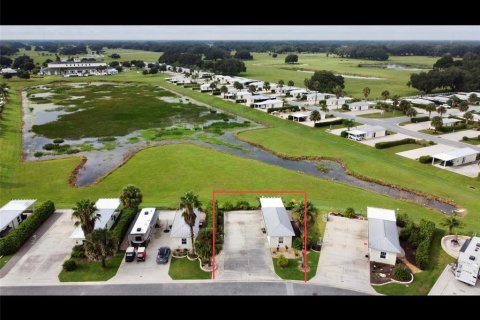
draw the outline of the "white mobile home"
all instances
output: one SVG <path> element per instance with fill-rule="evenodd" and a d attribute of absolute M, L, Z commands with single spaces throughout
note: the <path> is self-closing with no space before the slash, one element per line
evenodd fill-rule
<path fill-rule="evenodd" d="M 98 218 L 95 222 L 95 229 L 110 229 L 113 225 L 119 215 L 120 199 L 116 198 L 101 198 L 95 204 L 96 209 L 97 207 L 96 215 Z M 85 240 L 85 236 L 81 226 L 77 226 L 76 228 L 70 237 L 71 238 L 75 239 L 77 245 L 82 244 Z"/>
<path fill-rule="evenodd" d="M 480 237 L 473 237 L 465 241 L 465 242 L 460 250 L 459 256 L 457 262 L 455 272 L 455 278 L 458 280 L 473 286 L 475 286 L 480 275 Z"/>
<path fill-rule="evenodd" d="M 253 95 L 249 92 L 245 91 L 240 91 L 235 94 L 235 101 L 239 103 L 245 102 Z"/>
<path fill-rule="evenodd" d="M 307 112 L 298 112 L 291 114 L 293 121 L 299 122 L 303 122 L 308 121 L 308 120 L 310 116 L 311 112 L 305 111 Z"/>
<path fill-rule="evenodd" d="M 440 165 L 447 166 L 457 166 L 474 162 L 476 161 L 477 154 L 479 154 L 479 152 L 471 148 L 467 147 L 466 148 L 456 149 L 450 151 L 432 155 L 432 164 L 437 160 L 441 161 Z"/>
<path fill-rule="evenodd" d="M 296 90 L 291 90 L 290 93 L 291 96 L 297 98 L 302 98 L 303 96 L 308 94 L 308 91 L 304 89 L 294 89 Z"/>
<path fill-rule="evenodd" d="M 283 101 L 276 99 L 270 99 L 268 100 L 267 100 L 259 102 L 253 104 L 254 108 L 260 109 L 263 110 L 267 110 L 273 108 L 281 108 L 283 105 Z"/>
<path fill-rule="evenodd" d="M 29 210 L 37 200 L 35 199 L 27 199 L 25 200 L 13 200 L 4 205 L 0 210 L 0 237 L 7 235 L 10 231 L 17 228 L 19 224 L 23 222 L 33 210 Z"/>
<path fill-rule="evenodd" d="M 402 252 L 399 241 L 398 228 L 397 230 L 395 211 L 387 209 L 368 207 L 367 209 L 368 225 L 368 237 L 369 257 L 370 261 L 392 265 L 395 265 L 397 256 Z"/>
<path fill-rule="evenodd" d="M 170 237 L 176 239 L 176 246 L 174 249 L 192 248 L 191 238 L 190 227 L 185 221 L 182 215 L 184 211 L 176 211 L 175 216 L 170 233 Z M 195 207 L 194 212 L 196 216 L 195 223 L 193 228 L 194 234 L 194 238 L 195 240 L 199 232 L 200 220 L 200 214 L 199 210 Z"/>
<path fill-rule="evenodd" d="M 337 99 L 336 97 L 332 97 L 334 98 L 330 98 L 326 99 L 326 104 L 329 110 L 330 109 L 337 109 L 342 107 L 342 105 L 352 100 L 352 98 L 348 97 L 341 97 Z"/>
<path fill-rule="evenodd" d="M 207 92 L 212 91 L 212 88 L 211 88 L 209 83 L 204 83 L 206 84 L 202 84 L 200 87 L 200 91 L 203 92 Z"/>
<path fill-rule="evenodd" d="M 254 94 L 256 95 L 251 95 L 246 97 L 246 104 L 249 106 L 256 103 L 266 101 L 271 99 L 271 97 L 266 96 L 259 94 Z"/>
<path fill-rule="evenodd" d="M 444 127 L 452 127 L 456 125 L 458 123 L 463 121 L 457 119 L 451 118 L 443 118 L 442 121 Z M 431 125 L 430 126 L 432 129 L 435 128 Z"/>
<path fill-rule="evenodd" d="M 136 247 L 139 246 L 147 246 L 150 240 L 151 235 L 158 221 L 158 213 L 155 208 L 143 208 L 137 216 L 135 222 L 131 228 L 128 234 L 128 239 L 131 245 Z"/>
<path fill-rule="evenodd" d="M 378 126 L 363 125 L 347 131 L 348 135 L 348 138 L 354 140 L 358 141 L 371 139 L 373 138 L 386 136 L 386 129 L 382 127 Z"/>
<path fill-rule="evenodd" d="M 349 110 L 354 111 L 361 111 L 368 110 L 369 108 L 369 103 L 366 101 L 359 101 L 361 102 L 356 102 L 350 103 L 348 104 Z"/>
<path fill-rule="evenodd" d="M 260 198 L 261 208 L 268 240 L 271 248 L 283 248 L 287 249 L 292 247 L 292 238 L 295 234 L 289 217 L 281 199 L 282 198 Z"/>

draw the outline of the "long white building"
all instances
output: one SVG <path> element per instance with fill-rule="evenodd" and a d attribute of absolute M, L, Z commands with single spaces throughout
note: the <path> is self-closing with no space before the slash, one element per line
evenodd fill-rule
<path fill-rule="evenodd" d="M 98 61 L 82 61 L 78 58 L 76 58 L 72 61 L 59 61 L 48 63 L 46 67 L 41 69 L 39 73 L 41 75 L 62 75 L 65 77 L 83 76 L 98 75 L 110 75 L 119 73 L 116 69 L 109 67 L 106 63 Z"/>

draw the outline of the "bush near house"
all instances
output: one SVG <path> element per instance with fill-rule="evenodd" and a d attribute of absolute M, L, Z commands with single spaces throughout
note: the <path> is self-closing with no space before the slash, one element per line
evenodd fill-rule
<path fill-rule="evenodd" d="M 423 116 L 419 117 L 412 117 L 410 121 L 413 123 L 415 123 L 428 121 L 431 119 L 427 116 Z"/>
<path fill-rule="evenodd" d="M 429 261 L 430 255 L 430 249 L 435 230 L 435 225 L 433 222 L 422 219 L 418 225 L 411 221 L 408 222 L 401 232 L 400 237 L 406 240 L 415 248 L 416 248 L 415 257 L 416 264 L 419 268 L 424 269 L 427 267 Z"/>
<path fill-rule="evenodd" d="M 315 123 L 314 127 L 326 127 L 331 125 L 344 124 L 344 120 L 342 119 L 338 119 L 336 120 L 335 120 L 327 122 L 319 122 Z"/>
<path fill-rule="evenodd" d="M 409 144 L 415 144 L 417 140 L 410 138 L 400 140 L 394 141 L 379 142 L 375 144 L 375 148 L 380 149 L 384 149 L 400 145 Z"/>
<path fill-rule="evenodd" d="M 285 257 L 282 253 L 282 256 L 281 254 L 277 260 L 277 266 L 281 268 L 282 269 L 283 269 L 288 266 L 289 262 L 289 260 L 285 258 Z"/>
<path fill-rule="evenodd" d="M 67 272 L 74 271 L 77 267 L 75 260 L 71 259 L 69 259 L 65 261 L 62 266 L 63 266 L 63 270 Z"/>
<path fill-rule="evenodd" d="M 402 228 L 406 226 L 410 221 L 410 220 L 407 214 L 405 213 L 399 213 L 398 215 L 397 213 L 396 222 L 397 226 L 402 227 Z"/>
<path fill-rule="evenodd" d="M 289 120 L 293 120 L 293 116 L 292 115 L 288 115 L 287 119 Z"/>
<path fill-rule="evenodd" d="M 267 110 L 267 113 L 271 113 L 275 111 L 280 111 L 280 112 L 284 111 L 288 111 L 295 112 L 300 111 L 300 107 L 296 106 L 283 106 L 285 107 L 275 108 L 271 108 Z"/>
<path fill-rule="evenodd" d="M 411 279 L 411 276 L 409 271 L 402 265 L 396 265 L 393 270 L 393 271 L 392 275 L 395 280 L 402 281 L 407 281 Z"/>
<path fill-rule="evenodd" d="M 467 127 L 466 123 L 462 123 L 449 127 L 442 127 L 437 131 L 441 131 L 443 133 L 449 133 L 455 131 L 466 129 Z"/>
<path fill-rule="evenodd" d="M 137 213 L 138 212 L 134 209 L 130 208 L 126 208 L 121 211 L 120 215 L 112 229 L 112 234 L 115 239 L 116 239 L 118 244 L 120 245 L 127 231 L 135 217 Z"/>
<path fill-rule="evenodd" d="M 419 162 L 424 164 L 428 164 L 432 162 L 432 157 L 430 156 L 422 156 L 419 158 Z"/>
<path fill-rule="evenodd" d="M 15 229 L 6 236 L 0 239 L 0 255 L 7 255 L 15 253 L 35 232 L 41 225 L 44 222 L 55 212 L 55 207 L 53 201 L 47 201 L 35 209 L 31 216 L 30 216 Z"/>

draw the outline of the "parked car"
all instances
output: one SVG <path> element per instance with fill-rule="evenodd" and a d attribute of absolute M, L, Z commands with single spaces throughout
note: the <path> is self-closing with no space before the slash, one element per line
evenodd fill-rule
<path fill-rule="evenodd" d="M 136 254 L 135 249 L 134 247 L 128 247 L 126 251 L 125 257 L 125 261 L 128 262 L 132 262 L 135 258 Z"/>
<path fill-rule="evenodd" d="M 145 261 L 146 259 L 147 254 L 146 249 L 145 247 L 139 247 L 137 251 L 137 261 Z"/>
<path fill-rule="evenodd" d="M 171 251 L 169 247 L 161 247 L 158 249 L 158 253 L 156 259 L 157 264 L 163 264 L 168 263 Z"/>

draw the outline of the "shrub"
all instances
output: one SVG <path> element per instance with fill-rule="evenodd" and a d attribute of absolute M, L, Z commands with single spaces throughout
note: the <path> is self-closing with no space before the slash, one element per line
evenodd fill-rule
<path fill-rule="evenodd" d="M 402 265 L 396 265 L 393 270 L 393 272 L 392 274 L 394 279 L 400 281 L 407 281 L 411 279 L 411 276 L 409 271 Z"/>
<path fill-rule="evenodd" d="M 67 259 L 63 264 L 63 270 L 67 272 L 74 271 L 77 267 L 75 260 L 71 259 Z"/>
<path fill-rule="evenodd" d="M 307 247 L 310 248 L 316 245 L 321 235 L 317 225 L 314 224 L 309 227 L 308 226 L 307 235 Z"/>
<path fill-rule="evenodd" d="M 64 142 L 64 139 L 60 138 L 57 138 L 53 140 L 53 143 L 58 144 L 60 144 Z"/>
<path fill-rule="evenodd" d="M 416 140 L 411 138 L 407 138 L 401 140 L 393 141 L 379 142 L 375 144 L 375 148 L 380 149 L 384 149 L 400 145 L 408 144 L 412 144 L 416 143 Z"/>
<path fill-rule="evenodd" d="M 356 218 L 357 215 L 356 214 L 354 209 L 350 207 L 346 209 L 345 212 L 344 216 L 348 218 Z"/>
<path fill-rule="evenodd" d="M 44 150 L 48 150 L 49 151 L 55 149 L 56 149 L 56 145 L 51 143 L 47 143 L 49 144 L 45 144 L 43 147 Z"/>
<path fill-rule="evenodd" d="M 119 216 L 116 221 L 116 222 L 112 229 L 112 234 L 115 239 L 116 239 L 118 244 L 121 244 L 125 235 L 129 228 L 135 217 L 137 212 L 135 209 L 131 208 L 127 208 L 122 210 Z"/>
<path fill-rule="evenodd" d="M 332 125 L 342 124 L 344 123 L 343 119 L 338 119 L 336 120 L 335 120 L 327 122 L 319 122 L 315 123 L 314 127 L 324 127 Z"/>
<path fill-rule="evenodd" d="M 75 245 L 72 250 L 71 254 L 71 258 L 85 258 L 85 252 L 84 245 Z"/>
<path fill-rule="evenodd" d="M 14 230 L 4 237 L 0 239 L 0 255 L 6 255 L 15 253 L 35 232 L 41 224 L 51 216 L 55 211 L 55 207 L 53 201 L 47 201 L 35 209 L 33 213 Z"/>
<path fill-rule="evenodd" d="M 462 139 L 463 141 L 467 141 L 470 139 L 466 136 L 463 136 Z"/>
<path fill-rule="evenodd" d="M 432 157 L 427 155 L 428 156 L 422 156 L 419 158 L 419 162 L 424 164 L 428 164 L 432 162 Z"/>
<path fill-rule="evenodd" d="M 413 117 L 411 118 L 411 122 L 414 123 L 429 121 L 431 119 L 427 116 L 423 116 L 419 117 Z"/>
<path fill-rule="evenodd" d="M 292 115 L 288 115 L 287 119 L 289 120 L 293 120 L 293 116 Z"/>
<path fill-rule="evenodd" d="M 465 129 L 468 126 L 464 123 L 462 123 L 451 127 L 443 127 L 438 130 L 444 133 L 446 133 L 453 132 L 453 131 Z"/>
<path fill-rule="evenodd" d="M 277 260 L 277 266 L 282 269 L 283 269 L 288 266 L 289 262 L 290 261 L 283 256 L 285 255 L 280 255 Z"/>
<path fill-rule="evenodd" d="M 251 209 L 251 207 L 248 201 L 238 201 L 235 206 L 237 208 L 235 209 L 242 210 L 247 210 Z"/>
<path fill-rule="evenodd" d="M 303 246 L 303 241 L 301 237 L 294 237 L 293 241 L 292 242 L 292 246 L 293 248 L 298 250 L 302 250 Z"/>
<path fill-rule="evenodd" d="M 347 104 L 343 104 L 341 108 L 343 110 L 349 110 L 349 106 Z"/>
<path fill-rule="evenodd" d="M 415 257 L 416 265 L 421 269 L 426 269 L 428 265 L 429 257 L 429 252 L 430 244 L 426 242 L 422 242 L 418 247 L 415 253 Z"/>
<path fill-rule="evenodd" d="M 222 207 L 223 210 L 226 211 L 231 211 L 235 209 L 234 205 L 231 203 L 227 201 L 227 202 L 224 203 Z"/>
<path fill-rule="evenodd" d="M 348 133 L 345 129 L 345 131 L 342 131 L 340 134 L 341 137 L 346 138 L 348 137 Z"/>
<path fill-rule="evenodd" d="M 46 153 L 38 151 L 34 153 L 34 157 L 38 157 L 36 158 L 41 157 Z"/>
<path fill-rule="evenodd" d="M 396 222 L 397 226 L 402 227 L 402 228 L 406 226 L 410 220 L 407 214 L 405 213 L 399 213 L 396 218 Z"/>

